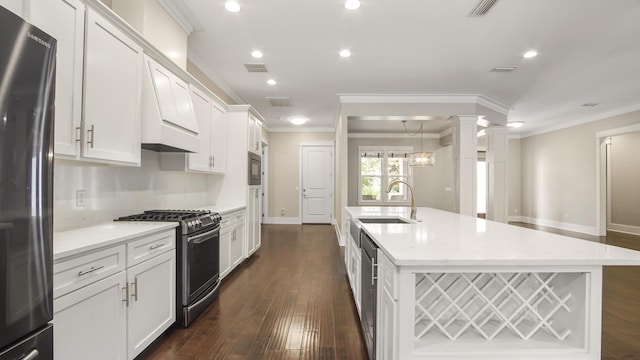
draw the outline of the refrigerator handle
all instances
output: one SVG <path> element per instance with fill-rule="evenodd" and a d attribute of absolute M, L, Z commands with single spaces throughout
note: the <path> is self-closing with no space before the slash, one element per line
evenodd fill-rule
<path fill-rule="evenodd" d="M 37 358 L 39 354 L 39 351 L 36 349 L 32 349 L 28 354 L 23 357 L 19 358 L 19 360 L 33 360 Z"/>

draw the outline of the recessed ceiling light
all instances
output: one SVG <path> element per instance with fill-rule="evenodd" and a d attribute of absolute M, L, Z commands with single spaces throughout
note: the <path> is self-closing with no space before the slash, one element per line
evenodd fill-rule
<path fill-rule="evenodd" d="M 290 123 L 291 123 L 294 125 L 302 125 L 308 121 L 308 119 L 303 117 L 291 117 L 293 118 L 289 118 Z"/>
<path fill-rule="evenodd" d="M 481 129 L 481 130 L 477 132 L 477 137 L 481 137 L 486 135 L 486 131 L 485 129 Z"/>
<path fill-rule="evenodd" d="M 528 51 L 523 54 L 523 58 L 532 58 L 537 56 L 538 55 L 537 51 L 533 50 L 529 50 L 531 51 Z"/>
<path fill-rule="evenodd" d="M 254 50 L 253 52 L 252 50 L 251 56 L 255 58 L 261 58 L 263 57 L 263 53 L 262 52 L 258 50 Z"/>
<path fill-rule="evenodd" d="M 583 107 L 593 107 L 599 105 L 599 103 L 591 102 L 587 103 L 582 104 Z"/>
<path fill-rule="evenodd" d="M 518 128 L 524 125 L 524 122 L 522 121 L 514 121 L 510 122 L 507 122 L 507 126 L 510 128 Z"/>
<path fill-rule="evenodd" d="M 360 6 L 360 1 L 358 0 L 347 0 L 344 5 L 346 9 L 351 10 L 355 10 L 359 8 Z"/>
<path fill-rule="evenodd" d="M 344 58 L 347 58 L 351 56 L 351 52 L 347 49 L 344 49 L 340 51 L 339 55 Z"/>
<path fill-rule="evenodd" d="M 269 79 L 268 81 L 267 79 L 267 84 L 270 85 L 276 85 L 277 83 L 277 81 L 273 79 Z"/>
<path fill-rule="evenodd" d="M 225 9 L 230 12 L 236 13 L 240 11 L 241 9 L 241 8 L 238 2 L 233 0 L 232 0 L 225 2 Z"/>

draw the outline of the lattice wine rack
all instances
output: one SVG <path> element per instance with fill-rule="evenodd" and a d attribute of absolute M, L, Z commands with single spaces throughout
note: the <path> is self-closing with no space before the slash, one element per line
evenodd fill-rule
<path fill-rule="evenodd" d="M 572 292 L 556 291 L 554 282 L 560 273 L 545 273 L 526 272 L 522 273 L 430 273 L 416 274 L 415 337 L 417 341 L 435 335 L 444 336 L 450 340 L 471 336 L 488 340 L 504 337 L 528 340 L 539 335 L 562 343 L 573 331 L 562 320 L 554 324 L 554 319 L 566 317 L 565 313 L 572 312 Z"/>

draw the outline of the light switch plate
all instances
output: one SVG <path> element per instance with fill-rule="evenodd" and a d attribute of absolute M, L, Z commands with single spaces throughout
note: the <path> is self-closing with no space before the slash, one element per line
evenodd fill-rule
<path fill-rule="evenodd" d="M 85 206 L 85 202 L 86 194 L 85 190 L 76 190 L 76 206 L 79 207 L 83 207 Z"/>

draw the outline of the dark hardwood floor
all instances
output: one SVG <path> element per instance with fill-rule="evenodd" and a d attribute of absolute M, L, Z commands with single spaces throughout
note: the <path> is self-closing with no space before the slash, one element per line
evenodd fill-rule
<path fill-rule="evenodd" d="M 189 329 L 172 329 L 148 352 L 141 357 L 148 360 L 167 359 L 346 359 L 352 360 L 367 359 L 357 315 L 346 277 L 342 251 L 338 245 L 333 227 L 328 225 L 262 225 L 262 248 L 249 260 L 223 281 L 220 297 Z M 602 360 L 640 360 L 640 267 L 604 267 Z M 516 224 L 590 240 L 640 250 L 640 236 L 612 233 L 604 238 L 523 224 Z"/>
<path fill-rule="evenodd" d="M 262 225 L 262 247 L 255 255 L 222 282 L 220 298 L 188 329 L 173 329 L 143 358 L 152 359 L 346 359 L 352 360 L 367 359 L 360 330 L 359 322 L 346 275 L 343 253 L 338 245 L 333 225 Z"/>

